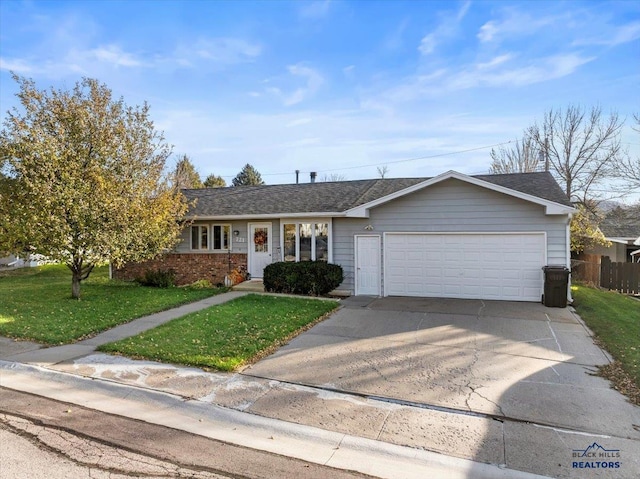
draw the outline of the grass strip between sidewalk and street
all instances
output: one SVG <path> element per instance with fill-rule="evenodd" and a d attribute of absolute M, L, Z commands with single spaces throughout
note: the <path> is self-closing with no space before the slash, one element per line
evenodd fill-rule
<path fill-rule="evenodd" d="M 295 336 L 323 319 L 339 306 L 336 301 L 307 298 L 299 298 L 252 294 L 178 318 L 158 327 L 135 336 L 101 346 L 99 350 L 110 353 L 115 353 L 137 359 L 145 359 L 227 371 L 231 371 L 257 360 L 272 352 Z"/>
<path fill-rule="evenodd" d="M 82 282 L 81 300 L 71 299 L 71 273 L 65 265 L 47 265 L 34 268 L 25 268 L 0 272 L 0 336 L 29 340 L 52 345 L 70 343 L 93 336 L 98 333 L 134 319 L 198 300 L 223 292 L 227 288 L 193 288 L 187 287 L 159 288 L 143 287 L 136 283 L 108 279 L 108 266 L 96 267 L 88 279 Z"/>
<path fill-rule="evenodd" d="M 615 361 L 611 364 L 600 368 L 600 374 L 611 381 L 616 389 L 628 396 L 634 404 L 640 405 L 640 301 L 615 292 L 602 290 L 581 285 L 575 285 L 571 287 L 574 300 L 573 305 L 580 316 L 594 333 L 599 344 L 611 354 Z"/>

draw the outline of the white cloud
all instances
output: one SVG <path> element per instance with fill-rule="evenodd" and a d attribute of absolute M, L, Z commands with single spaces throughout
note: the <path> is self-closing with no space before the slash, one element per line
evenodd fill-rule
<path fill-rule="evenodd" d="M 392 52 L 397 50 L 402 47 L 404 42 L 403 37 L 406 29 L 409 24 L 409 19 L 405 18 L 396 28 L 389 33 L 383 41 L 382 46 L 385 51 Z"/>
<path fill-rule="evenodd" d="M 470 69 L 459 72 L 447 80 L 448 88 L 452 90 L 458 90 L 484 86 L 493 87 L 519 87 L 560 78 L 572 74 L 581 66 L 593 60 L 595 57 L 584 57 L 574 54 L 565 54 L 546 57 L 535 60 L 526 65 L 500 69 L 487 68 L 485 64 L 479 64 Z M 508 59 L 506 55 L 498 58 L 498 62 L 491 67 L 506 63 Z"/>
<path fill-rule="evenodd" d="M 21 59 L 8 59 L 0 57 L 0 70 L 12 71 L 18 74 L 29 74 L 35 72 L 35 67 L 25 60 Z"/>
<path fill-rule="evenodd" d="M 493 39 L 499 31 L 496 21 L 490 21 L 481 26 L 480 30 L 477 35 L 478 39 L 482 42 L 488 42 L 493 40 Z"/>
<path fill-rule="evenodd" d="M 459 30 L 459 24 L 465 16 L 470 6 L 470 2 L 465 2 L 458 11 L 454 12 L 441 13 L 441 19 L 437 27 L 431 32 L 427 34 L 422 38 L 418 49 L 422 55 L 429 55 L 433 53 L 438 45 L 445 41 L 455 37 Z"/>
<path fill-rule="evenodd" d="M 303 79 L 305 83 L 304 86 L 300 86 L 288 93 L 281 88 L 273 86 L 265 88 L 265 91 L 282 99 L 284 106 L 292 106 L 300 103 L 308 99 L 314 95 L 324 83 L 324 79 L 321 74 L 314 69 L 303 64 L 288 65 L 287 70 L 291 76 L 283 81 L 289 83 L 295 82 L 299 78 Z"/>
<path fill-rule="evenodd" d="M 355 77 L 355 69 L 356 69 L 355 65 L 350 65 L 343 68 L 342 71 L 346 79 L 353 80 Z"/>
<path fill-rule="evenodd" d="M 493 58 L 487 62 L 477 64 L 476 67 L 479 70 L 483 70 L 492 69 L 509 61 L 514 58 L 513 54 L 504 54 Z"/>
<path fill-rule="evenodd" d="M 188 51 L 194 52 L 197 57 L 220 64 L 227 65 L 251 61 L 260 55 L 262 51 L 261 45 L 249 42 L 243 39 L 226 37 L 227 38 L 201 38 L 193 46 L 188 48 Z"/>
<path fill-rule="evenodd" d="M 541 29 L 548 27 L 562 28 L 562 31 L 568 30 L 572 20 L 572 16 L 568 14 L 556 15 L 546 15 L 538 14 L 534 16 L 511 7 L 507 7 L 502 12 L 502 18 L 489 20 L 481 26 L 476 36 L 481 43 L 498 43 L 506 39 L 517 38 L 532 35 L 536 33 Z"/>
<path fill-rule="evenodd" d="M 622 44 L 631 42 L 640 38 L 640 22 L 636 21 L 628 24 L 615 27 L 603 26 L 602 32 L 601 32 L 596 36 L 576 40 L 573 44 L 582 46 L 589 45 L 593 45 L 616 46 Z"/>
<path fill-rule="evenodd" d="M 440 14 L 441 19 L 439 24 L 432 32 L 425 35 L 420 42 L 417 50 L 423 55 L 429 55 L 433 53 L 438 45 L 447 40 L 455 38 L 459 31 L 460 23 L 469 10 L 470 2 L 466 2 L 455 12 L 448 12 Z"/>
<path fill-rule="evenodd" d="M 87 57 L 91 58 L 92 57 L 101 62 L 112 64 L 116 66 L 133 67 L 143 66 L 143 64 L 140 60 L 136 59 L 134 55 L 123 51 L 119 46 L 111 44 L 106 46 L 100 47 L 89 51 Z"/>

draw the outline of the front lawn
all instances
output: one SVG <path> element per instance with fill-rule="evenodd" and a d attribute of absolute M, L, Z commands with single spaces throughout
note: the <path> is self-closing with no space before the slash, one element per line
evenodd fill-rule
<path fill-rule="evenodd" d="M 184 316 L 134 337 L 101 346 L 100 351 L 119 354 L 138 359 L 146 359 L 230 371 L 259 359 L 324 317 L 339 305 L 336 301 L 303 298 L 279 297 L 251 294 L 226 303 Z"/>
<path fill-rule="evenodd" d="M 616 362 L 612 365 L 602 369 L 603 375 L 612 381 L 616 387 L 630 397 L 634 403 L 640 404 L 640 301 L 615 292 L 605 291 L 580 285 L 573 285 L 572 290 L 576 311 L 594 333 L 601 344 L 612 356 Z"/>
<path fill-rule="evenodd" d="M 165 289 L 144 287 L 137 284 L 108 280 L 108 266 L 95 268 L 88 279 L 81 284 L 81 300 L 71 300 L 71 273 L 65 265 L 48 265 L 43 267 L 4 271 L 0 271 L 0 335 L 50 344 L 70 343 L 93 335 L 136 318 L 208 297 L 223 291 L 218 289 L 170 288 Z"/>

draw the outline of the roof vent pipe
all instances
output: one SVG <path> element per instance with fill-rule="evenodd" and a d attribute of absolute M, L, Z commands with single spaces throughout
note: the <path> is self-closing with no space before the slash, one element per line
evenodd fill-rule
<path fill-rule="evenodd" d="M 311 183 L 315 183 L 317 174 L 317 172 L 311 172 L 310 175 L 310 179 Z"/>
<path fill-rule="evenodd" d="M 300 170 L 296 169 L 295 171 L 296 177 L 296 184 L 300 183 L 299 182 L 299 176 Z"/>

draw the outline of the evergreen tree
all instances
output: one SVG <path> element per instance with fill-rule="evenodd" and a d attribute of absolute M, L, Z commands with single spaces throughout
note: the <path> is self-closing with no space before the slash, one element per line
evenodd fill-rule
<path fill-rule="evenodd" d="M 232 186 L 262 185 L 264 184 L 260 174 L 252 165 L 246 164 L 243 168 L 238 174 L 232 181 Z"/>

